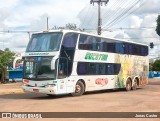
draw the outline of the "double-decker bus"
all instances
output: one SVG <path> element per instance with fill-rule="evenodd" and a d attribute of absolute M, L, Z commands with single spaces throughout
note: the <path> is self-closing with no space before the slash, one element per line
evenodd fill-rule
<path fill-rule="evenodd" d="M 102 90 L 123 88 L 127 90 L 136 90 L 136 88 L 145 86 L 148 82 L 148 70 L 149 66 L 148 55 L 148 47 L 147 45 L 134 42 L 111 38 L 104 37 L 97 35 L 81 32 L 70 30 L 48 30 L 50 31 L 36 33 L 32 34 L 32 36 L 28 44 L 25 55 L 24 59 L 23 72 L 23 81 L 24 85 L 22 87 L 24 91 L 29 92 L 44 93 L 50 95 L 54 95 L 71 93 L 74 96 L 79 96 L 88 91 Z"/>

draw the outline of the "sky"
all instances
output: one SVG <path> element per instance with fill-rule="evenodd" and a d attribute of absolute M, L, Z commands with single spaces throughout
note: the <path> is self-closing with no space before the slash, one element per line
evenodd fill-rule
<path fill-rule="evenodd" d="M 54 26 L 61 27 L 65 26 L 68 23 L 74 23 L 80 28 L 84 28 L 86 32 L 91 32 L 96 34 L 97 22 L 97 5 L 95 2 L 94 6 L 90 4 L 90 0 L 0 0 L 0 49 L 4 51 L 4 48 L 9 48 L 15 52 L 24 52 L 29 40 L 29 34 L 26 32 L 25 33 L 19 32 L 11 32 L 13 31 L 40 31 L 46 29 L 46 25 L 47 17 L 49 18 L 49 29 L 52 29 Z M 160 8 L 159 6 L 160 0 L 109 0 L 108 4 L 106 5 L 103 4 L 101 7 L 102 25 L 102 35 L 107 37 L 111 37 L 125 39 L 131 41 L 148 44 L 152 41 L 155 45 L 154 49 L 150 49 L 150 58 L 154 58 L 160 55 L 160 37 L 155 33 L 156 21 L 157 17 L 160 13 Z M 10 32 L 3 32 L 8 31 Z"/>

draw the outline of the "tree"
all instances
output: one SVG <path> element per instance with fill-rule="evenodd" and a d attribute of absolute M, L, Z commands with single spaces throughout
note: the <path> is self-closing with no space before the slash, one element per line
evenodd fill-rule
<path fill-rule="evenodd" d="M 0 56 L 0 69 L 1 77 L 0 81 L 1 83 L 5 83 L 6 74 L 7 70 L 7 68 L 12 61 L 13 61 L 13 57 L 14 53 L 9 50 L 9 48 L 6 48 L 2 54 Z"/>
<path fill-rule="evenodd" d="M 153 69 L 153 63 L 149 63 L 149 71 L 152 71 Z"/>
<path fill-rule="evenodd" d="M 160 71 L 160 60 L 156 60 L 153 64 L 152 66 L 152 70 L 155 71 Z"/>
<path fill-rule="evenodd" d="M 160 15 L 158 15 L 157 22 L 156 31 L 159 36 L 160 36 Z"/>
<path fill-rule="evenodd" d="M 65 27 L 59 27 L 55 26 L 51 29 L 64 29 L 75 30 L 84 31 L 84 29 L 82 29 L 78 28 L 76 24 L 72 23 L 68 23 L 68 25 L 67 23 Z"/>
<path fill-rule="evenodd" d="M 65 26 L 66 29 L 75 30 L 77 29 L 77 25 L 75 24 L 70 23 L 66 24 L 66 28 Z"/>

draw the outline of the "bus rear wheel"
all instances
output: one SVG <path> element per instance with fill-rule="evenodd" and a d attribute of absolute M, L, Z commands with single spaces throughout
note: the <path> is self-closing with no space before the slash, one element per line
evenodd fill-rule
<path fill-rule="evenodd" d="M 132 90 L 136 90 L 138 86 L 138 80 L 136 78 L 133 83 Z"/>
<path fill-rule="evenodd" d="M 127 79 L 126 85 L 126 89 L 125 87 L 126 91 L 130 91 L 132 87 L 131 80 L 129 79 Z"/>
<path fill-rule="evenodd" d="M 71 94 L 73 95 L 71 96 L 78 96 L 83 95 L 84 91 L 85 88 L 83 83 L 80 81 L 78 81 L 75 87 L 75 92 Z"/>

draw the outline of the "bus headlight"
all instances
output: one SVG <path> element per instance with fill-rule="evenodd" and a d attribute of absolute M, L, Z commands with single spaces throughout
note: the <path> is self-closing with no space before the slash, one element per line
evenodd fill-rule
<path fill-rule="evenodd" d="M 23 82 L 23 86 L 28 86 L 28 84 L 24 83 Z"/>

